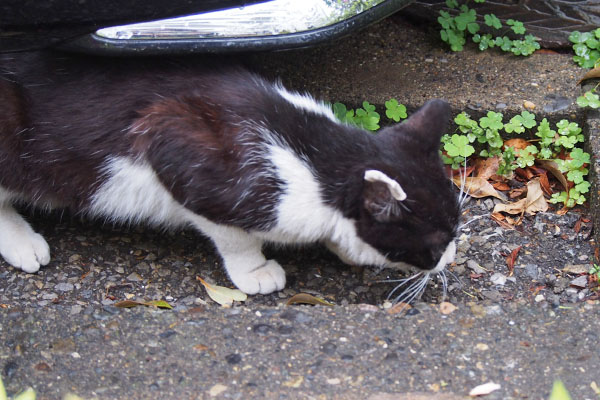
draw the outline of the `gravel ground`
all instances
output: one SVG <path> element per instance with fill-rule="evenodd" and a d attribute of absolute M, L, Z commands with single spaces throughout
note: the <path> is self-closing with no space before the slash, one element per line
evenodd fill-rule
<path fill-rule="evenodd" d="M 418 399 L 417 391 L 429 399 L 461 399 L 473 386 L 493 380 L 503 386 L 488 399 L 546 399 L 554 378 L 563 378 L 575 399 L 594 399 L 590 384 L 597 379 L 600 310 L 593 284 L 583 274 L 593 261 L 594 247 L 587 209 L 574 210 L 561 217 L 551 211 L 525 218 L 517 230 L 505 230 L 489 218 L 495 200 L 469 200 L 464 209 L 464 222 L 470 222 L 459 235 L 457 260 L 445 299 L 440 281 L 433 280 L 418 303 L 406 315 L 389 313 L 382 305 L 395 284 L 384 281 L 401 277 L 397 272 L 345 266 L 320 246 L 292 249 L 266 248 L 268 256 L 278 259 L 289 275 L 286 290 L 275 294 L 254 296 L 228 310 L 213 304 L 195 277 L 200 276 L 217 284 L 230 285 L 211 243 L 194 232 L 163 232 L 137 227 L 115 227 L 60 214 L 43 215 L 24 210 L 34 227 L 47 238 L 53 253 L 52 263 L 34 275 L 20 273 L 0 261 L 0 371 L 11 394 L 28 385 L 34 386 L 42 399 L 56 399 L 70 391 L 89 398 L 297 398 Z M 290 86 L 351 105 L 366 99 L 377 105 L 394 96 L 413 109 L 431 96 L 449 99 L 455 111 L 500 109 L 508 115 L 521 111 L 523 100 L 535 102 L 539 115 L 555 119 L 567 116 L 584 120 L 572 103 L 578 92 L 573 80 L 581 74 L 566 54 L 538 54 L 524 60 L 492 52 L 450 53 L 441 48 L 431 31 L 396 16 L 330 47 L 286 53 L 251 55 L 244 60 L 272 76 L 281 75 Z M 126 311 L 113 306 L 123 299 L 168 301 L 176 310 L 160 311 L 140 307 Z M 301 292 L 315 294 L 337 305 L 333 307 L 283 306 L 292 295 Z M 505 257 L 520 246 L 512 277 Z M 448 301 L 459 308 L 448 316 L 440 312 L 439 302 Z"/>
<path fill-rule="evenodd" d="M 55 304 L 70 306 L 73 313 L 83 312 L 87 307 L 113 304 L 124 299 L 145 300 L 166 300 L 181 311 L 205 302 L 207 296 L 196 275 L 220 285 L 231 285 L 210 242 L 194 231 L 169 233 L 144 229 L 113 228 L 85 221 L 67 220 L 61 222 L 59 215 L 34 215 L 31 219 L 35 228 L 45 236 L 54 252 L 54 260 L 34 276 L 15 270 L 2 262 L 0 302 L 11 306 L 44 307 Z M 490 219 L 489 214 L 495 203 L 489 199 L 469 202 L 465 207 L 463 222 L 471 221 L 459 236 L 456 264 L 448 269 L 458 277 L 450 279 L 447 302 L 458 303 L 486 300 L 495 303 L 521 298 L 552 306 L 579 301 L 595 296 L 586 277 L 578 276 L 588 271 L 593 254 L 590 241 L 591 224 L 575 210 L 561 217 L 553 213 L 541 213 L 525 220 L 518 230 L 505 230 Z M 246 305 L 275 306 L 286 301 L 294 294 L 302 292 L 313 294 L 339 305 L 361 303 L 381 305 L 396 284 L 383 281 L 405 277 L 398 271 L 346 266 L 318 245 L 296 249 L 266 248 L 267 257 L 277 259 L 288 273 L 288 283 L 285 290 L 269 295 L 250 296 Z M 435 279 L 425 292 L 424 301 L 437 303 L 443 300 L 442 283 Z M 520 245 L 513 276 L 509 276 L 506 257 Z"/>

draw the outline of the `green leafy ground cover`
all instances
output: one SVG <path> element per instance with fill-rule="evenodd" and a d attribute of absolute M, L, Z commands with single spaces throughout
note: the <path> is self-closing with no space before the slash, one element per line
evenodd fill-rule
<path fill-rule="evenodd" d="M 508 19 L 505 26 L 495 14 L 484 14 L 484 23 L 492 33 L 481 33 L 481 27 L 477 21 L 476 11 L 468 6 L 468 0 L 461 4 L 456 0 L 446 0 L 446 4 L 453 12 L 441 10 L 437 21 L 441 27 L 440 34 L 441 39 L 448 44 L 453 51 L 462 51 L 469 37 L 476 44 L 481 51 L 494 48 L 517 55 L 528 56 L 541 47 L 534 35 L 526 34 L 526 29 L 521 21 Z M 513 39 L 508 36 L 509 31 L 519 39 Z M 475 0 L 475 3 L 482 3 L 486 0 Z"/>
<path fill-rule="evenodd" d="M 555 175 L 562 174 L 566 183 L 561 191 L 552 193 L 549 202 L 562 205 L 568 208 L 583 204 L 586 200 L 585 194 L 589 192 L 590 184 L 587 179 L 590 155 L 581 148 L 584 141 L 581 127 L 576 123 L 564 119 L 552 125 L 545 117 L 539 122 L 534 114 L 528 111 L 523 111 L 506 122 L 501 112 L 488 111 L 486 115 L 477 120 L 473 119 L 464 111 L 455 117 L 453 132 L 443 135 L 440 146 L 442 161 L 453 169 L 465 168 L 469 162 L 483 158 L 498 158 L 498 167 L 495 173 L 502 180 L 510 180 L 518 169 L 524 170 L 541 162 Z M 380 129 L 381 116 L 373 105 L 364 100 L 360 109 L 349 109 L 342 103 L 333 104 L 333 112 L 340 121 L 374 131 Z M 407 117 L 406 107 L 394 99 L 385 102 L 385 116 L 391 121 L 397 122 Z M 513 139 L 521 135 L 529 139 Z M 509 136 L 513 136 L 512 140 L 503 139 Z"/>

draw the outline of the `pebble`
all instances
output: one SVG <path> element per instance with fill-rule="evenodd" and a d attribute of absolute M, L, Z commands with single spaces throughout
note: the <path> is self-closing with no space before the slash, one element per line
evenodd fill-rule
<path fill-rule="evenodd" d="M 211 397 L 215 397 L 220 395 L 228 389 L 228 387 L 224 385 L 220 384 L 216 384 L 209 389 L 209 394 Z"/>
<path fill-rule="evenodd" d="M 570 282 L 570 286 L 581 288 L 583 288 L 587 287 L 588 281 L 587 277 L 585 274 L 574 279 Z"/>
<path fill-rule="evenodd" d="M 564 267 L 562 271 L 566 273 L 575 274 L 577 275 L 582 274 L 586 274 L 589 270 L 590 269 L 588 265 L 582 264 L 569 264 Z"/>
<path fill-rule="evenodd" d="M 134 272 L 129 275 L 128 275 L 126 279 L 129 281 L 134 282 L 138 282 L 142 281 L 142 278 L 138 273 Z"/>
<path fill-rule="evenodd" d="M 544 301 L 545 299 L 544 295 L 540 294 L 536 295 L 534 300 L 535 300 L 536 304 L 537 303 Z"/>
<path fill-rule="evenodd" d="M 72 291 L 74 289 L 74 285 L 70 283 L 65 282 L 61 282 L 63 283 L 60 283 L 55 286 L 55 290 L 61 291 L 64 292 Z"/>
<path fill-rule="evenodd" d="M 484 201 L 484 204 L 487 209 L 488 210 L 492 210 L 494 208 L 495 204 L 493 200 L 489 198 Z"/>
<path fill-rule="evenodd" d="M 525 275 L 534 280 L 538 280 L 539 276 L 538 265 L 536 264 L 527 264 L 525 267 L 524 271 Z"/>
<path fill-rule="evenodd" d="M 478 274 L 482 274 L 486 272 L 478 263 L 473 260 L 468 260 L 466 264 L 469 269 L 473 270 L 474 273 Z"/>

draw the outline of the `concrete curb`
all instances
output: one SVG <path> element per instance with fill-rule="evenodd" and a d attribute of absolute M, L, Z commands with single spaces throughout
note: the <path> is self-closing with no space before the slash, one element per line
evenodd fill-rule
<path fill-rule="evenodd" d="M 600 185 L 599 181 L 600 177 L 600 110 L 588 109 L 585 114 L 584 133 L 587 140 L 586 147 L 586 151 L 590 153 L 591 157 L 591 163 L 589 169 L 589 180 L 591 184 L 589 203 L 589 212 L 595 227 L 593 237 L 596 243 L 599 243 L 600 237 Z M 600 82 L 600 80 L 588 80 L 582 87 L 582 93 L 592 89 Z"/>

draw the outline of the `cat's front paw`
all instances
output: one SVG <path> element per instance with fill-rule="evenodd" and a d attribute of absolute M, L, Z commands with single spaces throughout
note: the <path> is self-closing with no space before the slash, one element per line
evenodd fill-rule
<path fill-rule="evenodd" d="M 284 289 L 286 281 L 285 272 L 281 266 L 275 260 L 267 260 L 264 264 L 248 272 L 239 272 L 235 274 L 229 274 L 232 281 L 238 289 L 247 294 L 267 294 Z"/>
<path fill-rule="evenodd" d="M 50 250 L 48 244 L 41 235 L 30 230 L 21 230 L 10 234 L 7 231 L 0 235 L 0 253 L 7 263 L 28 273 L 33 273 L 38 271 L 40 267 L 49 263 L 50 259 Z"/>

